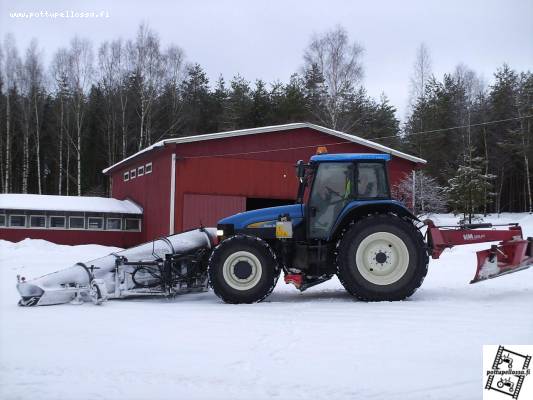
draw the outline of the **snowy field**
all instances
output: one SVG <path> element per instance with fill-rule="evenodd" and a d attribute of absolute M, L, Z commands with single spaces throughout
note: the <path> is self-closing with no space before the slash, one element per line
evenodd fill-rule
<path fill-rule="evenodd" d="M 225 305 L 212 292 L 184 295 L 175 299 L 115 300 L 98 307 L 91 304 L 24 308 L 17 307 L 16 274 L 33 277 L 107 254 L 114 249 L 100 246 L 58 246 L 38 239 L 13 243 L 0 240 L 0 399 L 9 399 L 247 399 L 482 399 L 482 344 L 533 344 L 533 269 L 472 285 L 468 283 L 475 273 L 475 250 L 487 248 L 487 244 L 464 246 L 446 251 L 440 260 L 431 261 L 428 275 L 420 290 L 408 301 L 393 303 L 361 303 L 350 297 L 336 279 L 302 293 L 280 281 L 274 293 L 263 303 L 251 305 Z M 486 219 L 492 222 L 521 222 L 525 236 L 533 236 L 533 217 L 525 214 L 506 215 Z M 432 219 L 441 224 L 455 223 L 453 217 L 441 215 Z"/>

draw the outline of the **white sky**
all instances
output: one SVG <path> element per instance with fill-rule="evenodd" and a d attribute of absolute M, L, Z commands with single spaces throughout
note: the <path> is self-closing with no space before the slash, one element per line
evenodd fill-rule
<path fill-rule="evenodd" d="M 20 47 L 26 46 L 33 36 L 37 38 L 48 59 L 59 46 L 67 46 L 71 36 L 77 35 L 90 38 L 96 43 L 117 37 L 132 38 L 140 22 L 145 21 L 158 32 L 163 44 L 174 42 L 185 50 L 189 62 L 199 62 L 213 82 L 221 73 L 228 81 L 236 72 L 250 80 L 261 78 L 269 82 L 278 79 L 285 82 L 301 67 L 303 51 L 314 32 L 321 32 L 340 24 L 348 30 L 350 37 L 364 46 L 365 86 L 372 96 L 377 97 L 384 91 L 398 110 L 398 117 L 404 119 L 408 94 L 408 82 L 417 45 L 422 41 L 427 44 L 431 52 L 434 73 L 439 77 L 462 62 L 482 74 L 489 82 L 493 72 L 505 62 L 520 71 L 533 69 L 533 0 L 484 1 L 450 0 L 443 1 L 417 0 L 388 1 L 380 0 L 354 1 L 330 0 L 315 1 L 245 0 L 150 1 L 102 0 L 0 0 L 0 33 L 13 32 Z M 12 19 L 8 13 L 19 11 L 35 12 L 40 10 L 52 12 L 68 10 L 79 11 L 107 11 L 110 18 L 96 19 Z"/>

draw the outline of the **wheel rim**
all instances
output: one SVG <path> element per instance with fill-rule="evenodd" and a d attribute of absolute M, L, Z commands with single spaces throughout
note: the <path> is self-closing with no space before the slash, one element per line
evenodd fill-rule
<path fill-rule="evenodd" d="M 406 244 L 397 236 L 388 232 L 378 232 L 368 236 L 360 243 L 356 252 L 356 266 L 359 272 L 365 280 L 377 285 L 389 285 L 394 283 L 401 279 L 407 271 L 409 263 L 409 254 Z"/>
<path fill-rule="evenodd" d="M 227 284 L 234 289 L 242 291 L 252 289 L 258 282 L 261 278 L 262 274 L 262 267 L 258 258 L 252 253 L 244 251 L 239 251 L 228 256 L 223 265 L 223 277 Z"/>

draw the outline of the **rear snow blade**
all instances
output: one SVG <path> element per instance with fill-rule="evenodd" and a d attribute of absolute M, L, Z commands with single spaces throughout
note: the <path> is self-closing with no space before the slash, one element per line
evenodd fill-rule
<path fill-rule="evenodd" d="M 475 276 L 470 282 L 471 284 L 476 283 L 481 281 L 498 277 L 526 269 L 533 265 L 533 259 L 531 252 L 532 241 L 528 237 L 528 240 L 521 240 L 510 242 L 505 242 L 499 246 L 493 245 L 490 249 L 477 252 L 477 257 L 478 263 Z"/>

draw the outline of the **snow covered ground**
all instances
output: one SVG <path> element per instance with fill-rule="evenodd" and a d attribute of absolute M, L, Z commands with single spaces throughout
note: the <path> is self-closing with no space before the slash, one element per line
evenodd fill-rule
<path fill-rule="evenodd" d="M 0 240 L 0 399 L 268 399 L 482 399 L 482 344 L 533 344 L 533 269 L 473 285 L 468 284 L 475 271 L 475 250 L 486 248 L 488 244 L 465 246 L 446 251 L 440 260 L 431 261 L 428 276 L 421 289 L 408 301 L 393 303 L 363 303 L 352 299 L 335 279 L 302 293 L 280 282 L 272 295 L 263 303 L 251 305 L 225 305 L 212 292 L 184 295 L 173 300 L 157 299 L 111 301 L 99 307 L 90 304 L 24 308 L 17 307 L 16 274 L 33 277 L 109 253 L 113 248 L 92 245 L 71 247 L 55 245 L 41 240 L 29 240 L 13 243 Z M 533 216 L 522 214 L 507 215 L 487 219 L 493 222 L 520 222 L 526 236 L 533 236 Z M 441 215 L 432 218 L 442 224 L 455 223 L 453 216 Z"/>

